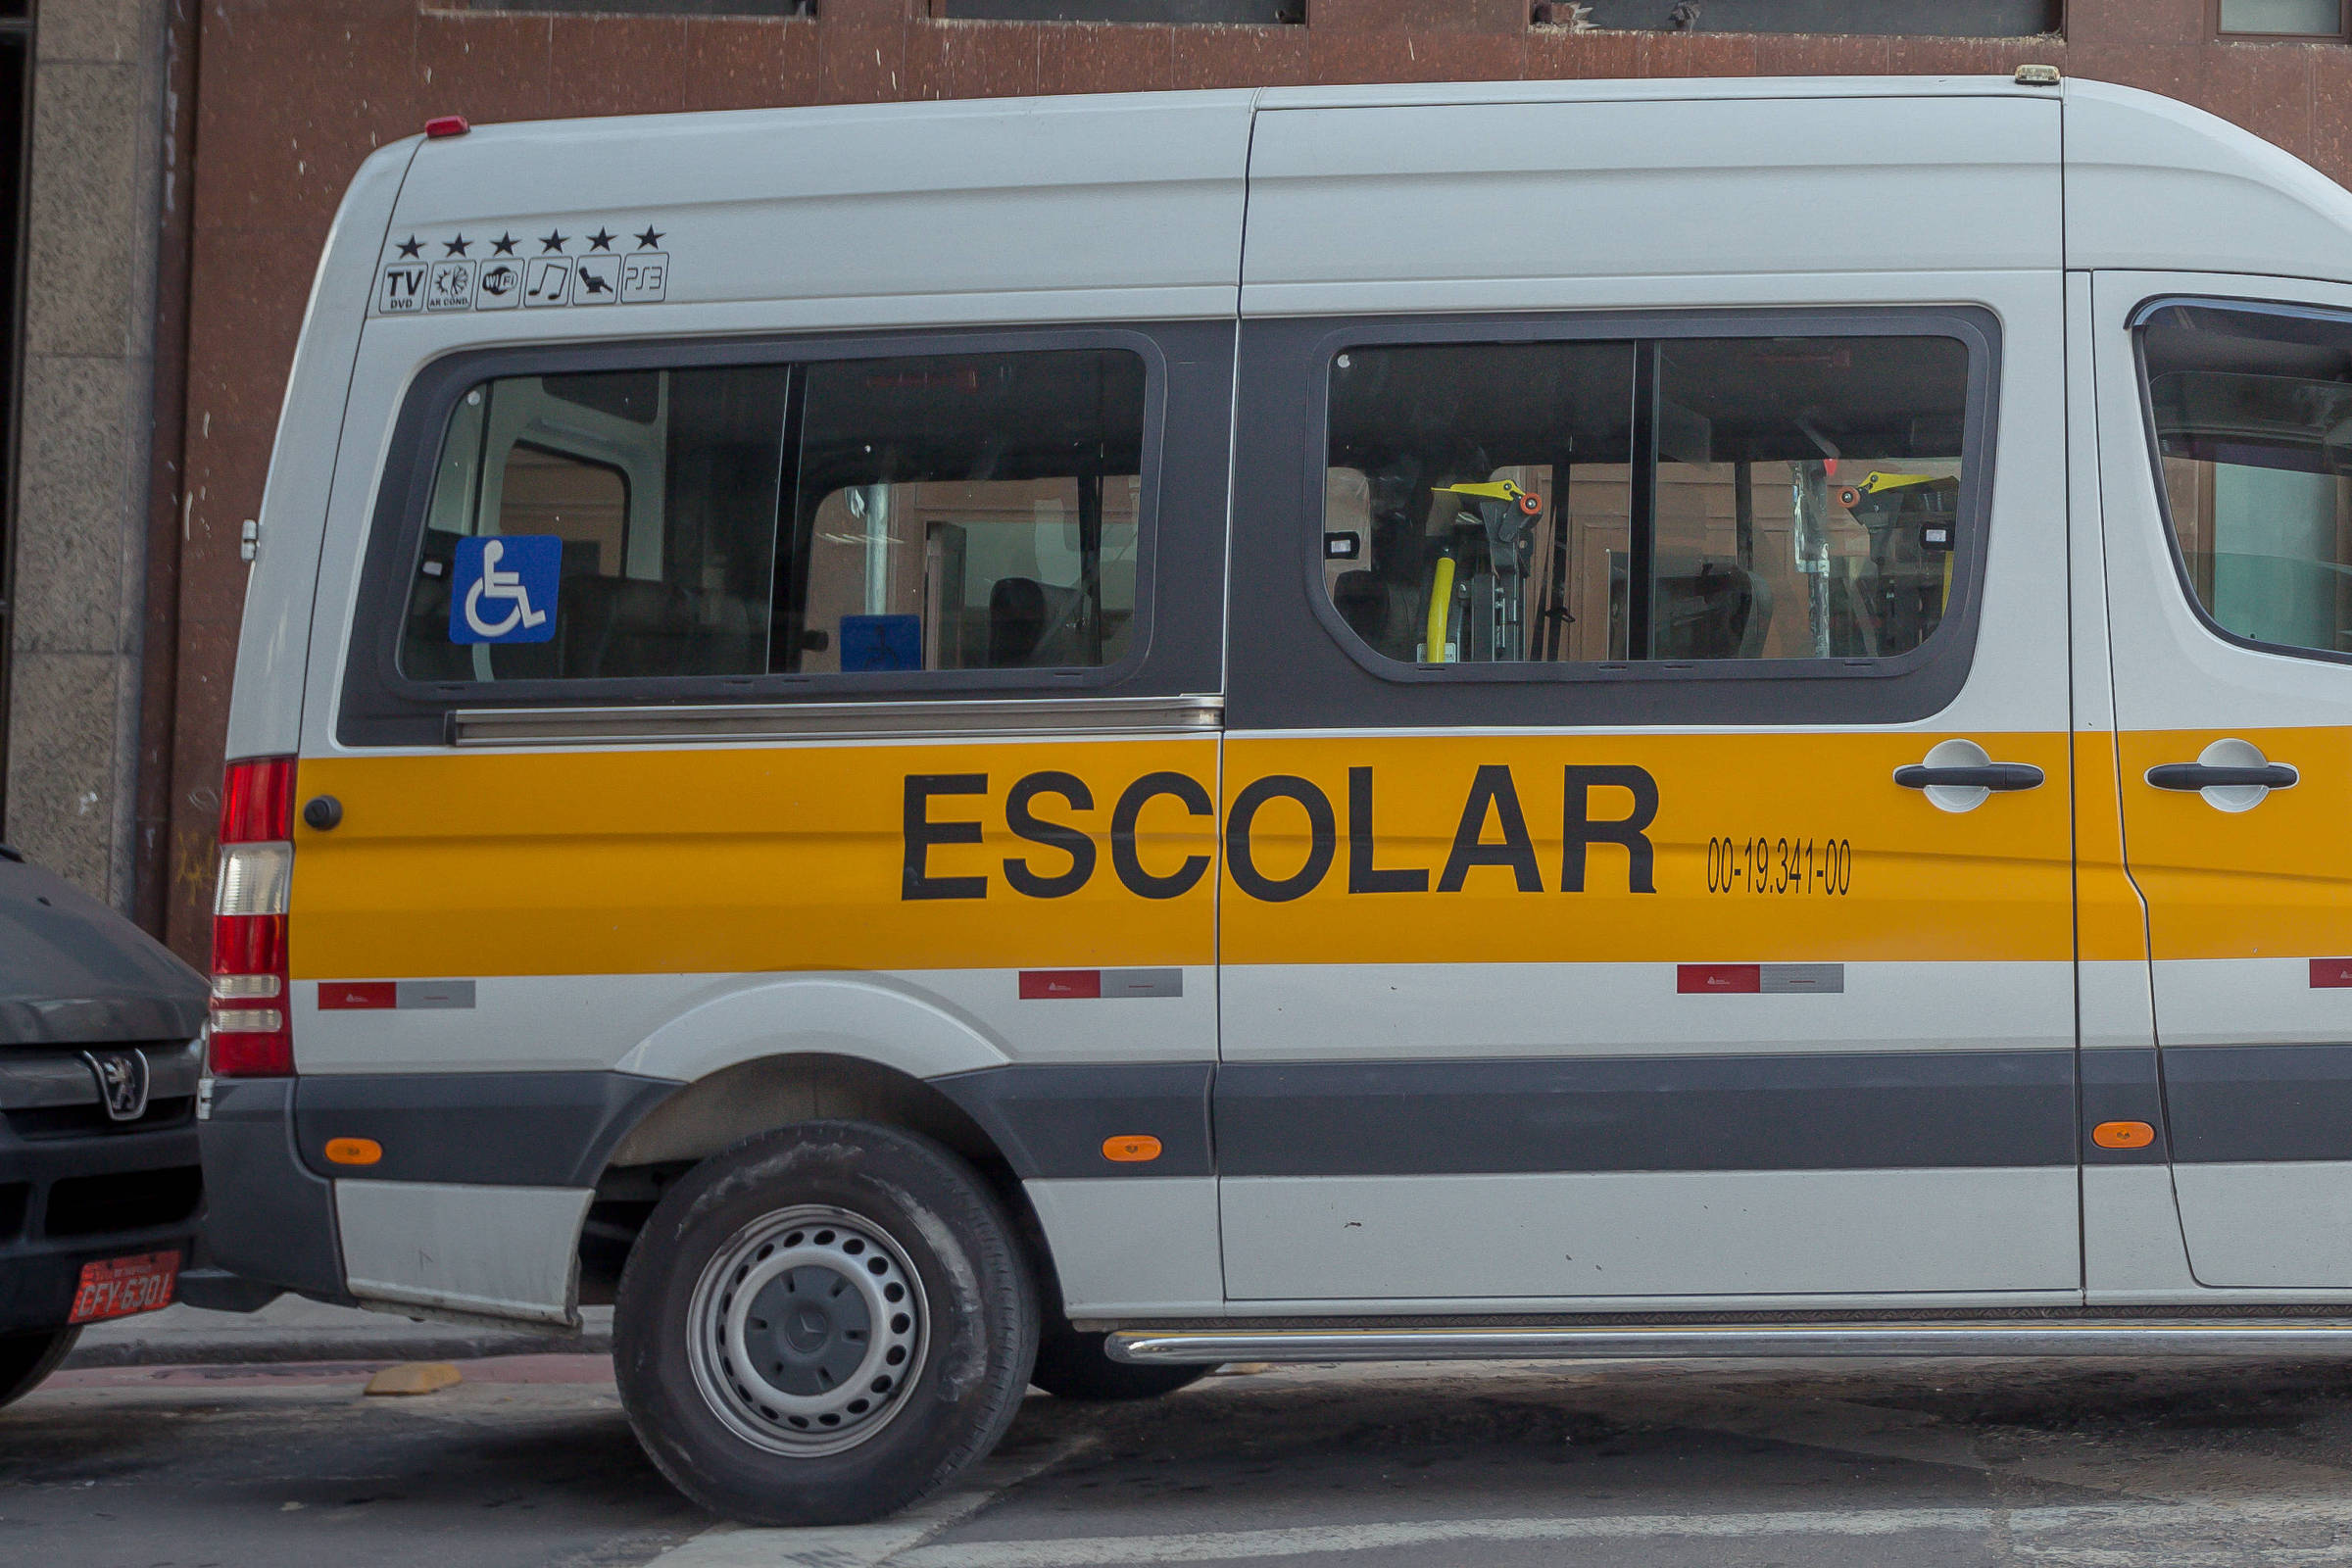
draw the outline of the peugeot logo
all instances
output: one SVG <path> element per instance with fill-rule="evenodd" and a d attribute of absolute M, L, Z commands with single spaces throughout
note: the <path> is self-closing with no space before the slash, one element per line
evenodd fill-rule
<path fill-rule="evenodd" d="M 146 1112 L 149 1094 L 149 1066 L 143 1054 L 135 1050 L 82 1052 L 82 1058 L 92 1071 L 110 1120 L 121 1122 L 136 1120 Z"/>

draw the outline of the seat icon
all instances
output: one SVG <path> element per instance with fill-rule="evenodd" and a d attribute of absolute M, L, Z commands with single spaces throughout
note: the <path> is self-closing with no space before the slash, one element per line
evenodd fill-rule
<path fill-rule="evenodd" d="M 483 542 L 482 573 L 466 594 L 462 611 L 469 630 L 484 640 L 495 640 L 515 630 L 537 628 L 547 620 L 547 612 L 533 608 L 518 571 L 502 569 L 499 564 L 505 554 L 505 542 L 494 537 Z M 504 617 L 494 622 L 484 619 L 480 608 L 484 601 L 501 601 L 509 607 Z"/>

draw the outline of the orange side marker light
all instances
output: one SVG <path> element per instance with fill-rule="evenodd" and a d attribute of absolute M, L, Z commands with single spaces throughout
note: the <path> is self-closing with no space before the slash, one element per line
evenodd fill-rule
<path fill-rule="evenodd" d="M 2151 1124 L 2141 1121 L 2125 1120 L 2104 1122 L 2096 1125 L 2091 1132 L 2092 1142 L 2098 1147 L 2109 1149 L 2137 1149 L 2149 1147 L 2155 1140 L 2155 1130 Z"/>
<path fill-rule="evenodd" d="M 1102 1149 L 1103 1156 L 1110 1161 L 1126 1163 L 1152 1161 L 1161 1155 L 1163 1146 L 1158 1138 L 1149 1135 L 1117 1135 L 1105 1140 Z"/>
<path fill-rule="evenodd" d="M 328 1140 L 324 1147 L 325 1157 L 330 1162 L 343 1165 L 365 1166 L 378 1163 L 384 1154 L 380 1144 L 370 1139 L 351 1137 L 339 1137 Z"/>

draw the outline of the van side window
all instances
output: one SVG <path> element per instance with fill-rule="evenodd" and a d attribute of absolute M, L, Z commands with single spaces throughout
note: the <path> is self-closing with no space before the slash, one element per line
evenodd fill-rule
<path fill-rule="evenodd" d="M 1137 354 L 1109 349 L 820 364 L 808 368 L 791 555 L 778 571 L 779 670 L 799 672 L 1102 666 L 1125 656 L 1135 609 L 1145 369 Z"/>
<path fill-rule="evenodd" d="M 758 673 L 766 667 L 767 619 L 789 371 L 777 366 L 502 377 L 468 389 L 452 415 L 408 604 L 399 666 L 411 678 L 432 680 L 604 679 Z M 497 568 L 522 579 L 479 595 L 481 568 L 460 553 L 469 537 L 502 542 Z M 519 606 L 533 584 L 519 565 L 531 540 L 554 577 L 552 603 Z M 511 612 L 518 621 L 496 636 L 479 636 L 479 627 L 502 627 Z M 468 630 L 468 596 L 477 624 Z"/>
<path fill-rule="evenodd" d="M 398 667 L 410 679 L 436 681 L 587 680 L 1086 667 L 1117 664 L 1130 651 L 1136 617 L 1147 372 L 1134 351 L 1081 349 L 501 377 L 467 388 L 450 416 L 406 606 Z"/>
<path fill-rule="evenodd" d="M 1938 626 L 1953 590 L 1970 362 L 1964 342 L 1935 335 L 1370 345 L 1336 354 L 1331 368 L 1323 555 L 1326 591 L 1346 624 L 1382 656 L 1409 664 L 1885 658 L 1917 649 Z"/>
<path fill-rule="evenodd" d="M 2352 319 L 2201 304 L 2176 304 L 2151 311 L 2140 328 L 2141 354 L 2164 500 L 2183 575 L 2196 604 L 2225 634 L 2284 651 L 2352 656 Z"/>

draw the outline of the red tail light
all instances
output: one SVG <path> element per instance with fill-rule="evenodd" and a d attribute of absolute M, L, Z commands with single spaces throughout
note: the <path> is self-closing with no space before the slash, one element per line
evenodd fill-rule
<path fill-rule="evenodd" d="M 296 760 L 288 756 L 230 762 L 225 771 L 219 838 L 221 845 L 288 840 L 291 834 L 296 768 Z"/>
<path fill-rule="evenodd" d="M 294 1072 L 289 1015 L 288 918 L 296 763 L 292 757 L 232 761 L 225 775 L 220 832 L 220 858 L 215 912 L 210 1069 L 217 1076 L 285 1076 Z"/>

